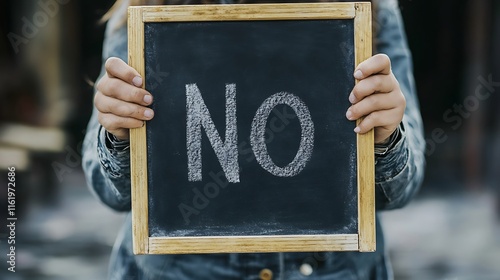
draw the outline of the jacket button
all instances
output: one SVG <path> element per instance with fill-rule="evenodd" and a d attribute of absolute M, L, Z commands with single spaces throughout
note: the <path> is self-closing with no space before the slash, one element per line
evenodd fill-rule
<path fill-rule="evenodd" d="M 301 265 L 299 269 L 300 273 L 305 276 L 309 276 L 313 273 L 313 269 L 311 265 L 307 263 L 305 263 Z"/>
<path fill-rule="evenodd" d="M 261 270 L 259 275 L 261 280 L 272 280 L 273 278 L 273 274 L 271 270 L 266 268 Z"/>

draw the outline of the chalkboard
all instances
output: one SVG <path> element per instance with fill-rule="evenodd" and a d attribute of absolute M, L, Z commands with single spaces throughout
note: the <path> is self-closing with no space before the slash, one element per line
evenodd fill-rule
<path fill-rule="evenodd" d="M 200 253 L 351 250 L 370 251 L 374 250 L 373 181 L 373 135 L 357 136 L 353 131 L 356 124 L 346 119 L 345 112 L 349 105 L 348 96 L 355 83 L 352 72 L 370 47 L 369 3 L 322 3 L 318 4 L 227 5 L 132 7 L 129 11 L 129 63 L 144 75 L 146 88 L 154 97 L 155 118 L 140 129 L 131 131 L 134 241 L 134 253 Z"/>

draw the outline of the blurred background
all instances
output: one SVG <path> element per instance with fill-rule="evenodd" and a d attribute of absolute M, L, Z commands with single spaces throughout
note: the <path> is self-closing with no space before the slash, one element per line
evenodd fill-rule
<path fill-rule="evenodd" d="M 16 165 L 16 213 L 18 218 L 16 241 L 17 273 L 6 273 L 7 229 L 0 226 L 0 279 L 105 279 L 107 264 L 113 242 L 124 217 L 101 205 L 87 189 L 81 168 L 81 146 L 92 107 L 92 84 L 99 74 L 104 26 L 97 22 L 114 1 L 110 0 L 59 0 L 49 1 L 5 0 L 0 3 L 0 168 L 0 221 L 7 221 L 7 167 Z M 500 279 L 500 11 L 500 0 L 463 0 L 421 1 L 399 0 L 413 56 L 415 73 L 427 138 L 427 173 L 422 189 L 414 201 L 404 209 L 383 213 L 382 218 L 396 279 Z M 46 10 L 41 3 L 56 2 L 55 8 Z"/>

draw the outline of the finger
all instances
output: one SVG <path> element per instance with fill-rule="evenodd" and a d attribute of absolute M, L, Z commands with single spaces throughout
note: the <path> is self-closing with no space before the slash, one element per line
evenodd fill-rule
<path fill-rule="evenodd" d="M 116 136 L 118 136 L 114 133 L 134 128 L 139 128 L 143 126 L 144 122 L 140 120 L 133 118 L 122 117 L 111 114 L 105 113 L 100 113 L 98 117 L 99 123 L 108 131 Z M 121 137 L 124 133 L 119 133 Z"/>
<path fill-rule="evenodd" d="M 396 109 L 401 108 L 397 111 L 401 111 L 403 113 L 406 106 L 406 102 L 404 96 L 395 92 L 389 93 L 377 93 L 366 97 L 359 102 L 353 105 L 348 109 L 346 113 L 346 117 L 350 120 L 356 120 L 360 118 L 373 112 L 385 110 Z"/>
<path fill-rule="evenodd" d="M 375 128 L 380 129 L 378 130 L 384 129 L 388 131 L 393 131 L 398 126 L 401 121 L 397 114 L 394 113 L 393 110 L 386 110 L 380 111 L 372 112 L 361 121 L 357 126 L 354 131 L 357 133 L 364 134 Z"/>
<path fill-rule="evenodd" d="M 356 68 L 354 75 L 355 79 L 361 80 L 375 74 L 383 74 L 387 75 L 391 73 L 391 63 L 390 59 L 387 55 L 383 54 L 378 54 L 373 56 L 361 63 Z"/>
<path fill-rule="evenodd" d="M 121 100 L 142 105 L 150 105 L 153 101 L 153 96 L 147 91 L 141 88 L 136 87 L 125 82 L 119 79 L 115 78 L 104 77 L 104 78 L 100 80 L 97 86 L 97 90 L 103 94 L 110 97 Z"/>
<path fill-rule="evenodd" d="M 398 86 L 397 81 L 393 75 L 375 75 L 359 81 L 353 89 L 349 97 L 349 101 L 353 104 L 372 94 L 377 92 L 382 93 L 387 93 L 393 91 Z"/>
<path fill-rule="evenodd" d="M 96 94 L 94 101 L 94 103 L 99 112 L 103 113 L 112 114 L 117 115 L 115 116 L 134 118 L 140 120 L 151 120 L 154 116 L 154 111 L 150 108 L 120 100 L 101 94 Z"/>
<path fill-rule="evenodd" d="M 106 60 L 105 67 L 106 71 L 109 77 L 113 78 L 114 77 L 136 86 L 141 87 L 143 83 L 142 77 L 140 75 L 135 69 L 131 67 L 121 59 L 114 57 L 112 57 Z"/>

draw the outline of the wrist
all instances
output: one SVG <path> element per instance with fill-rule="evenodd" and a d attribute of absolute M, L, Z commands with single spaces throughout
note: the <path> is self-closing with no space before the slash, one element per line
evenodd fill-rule
<path fill-rule="evenodd" d="M 122 151 L 129 149 L 130 145 L 130 143 L 128 139 L 120 139 L 118 138 L 113 134 L 107 131 L 105 131 L 105 145 L 109 150 Z"/>
<path fill-rule="evenodd" d="M 376 143 L 374 149 L 376 157 L 377 156 L 383 156 L 387 154 L 398 142 L 401 138 L 402 134 L 402 124 L 400 124 L 392 134 L 386 139 L 384 141 L 380 143 Z"/>

